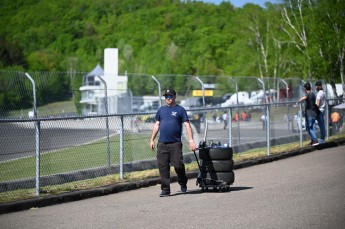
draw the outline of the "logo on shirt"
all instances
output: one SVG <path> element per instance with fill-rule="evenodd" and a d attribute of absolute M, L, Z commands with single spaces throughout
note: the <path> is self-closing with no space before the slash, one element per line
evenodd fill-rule
<path fill-rule="evenodd" d="M 178 113 L 173 111 L 171 114 L 172 116 L 176 116 L 177 114 Z"/>

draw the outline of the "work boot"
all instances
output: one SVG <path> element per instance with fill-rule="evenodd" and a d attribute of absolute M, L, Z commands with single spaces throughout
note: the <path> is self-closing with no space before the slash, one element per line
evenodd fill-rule
<path fill-rule="evenodd" d="M 170 191 L 163 190 L 160 194 L 160 197 L 169 197 L 170 195 Z"/>
<path fill-rule="evenodd" d="M 181 191 L 182 193 L 186 193 L 187 191 L 187 185 L 181 185 Z"/>

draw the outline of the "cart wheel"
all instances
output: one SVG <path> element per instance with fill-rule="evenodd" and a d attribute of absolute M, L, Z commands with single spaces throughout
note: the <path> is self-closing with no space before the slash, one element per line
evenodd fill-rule
<path fill-rule="evenodd" d="M 226 182 L 224 182 L 220 185 L 219 190 L 219 192 L 223 192 L 227 191 L 228 186 Z"/>
<path fill-rule="evenodd" d="M 217 179 L 217 180 L 221 180 L 227 183 L 234 183 L 235 178 L 234 173 L 235 172 L 211 172 L 205 176 L 208 178 Z"/>

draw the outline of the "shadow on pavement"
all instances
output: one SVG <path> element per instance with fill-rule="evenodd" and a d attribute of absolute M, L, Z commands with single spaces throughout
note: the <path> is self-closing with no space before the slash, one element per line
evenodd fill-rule
<path fill-rule="evenodd" d="M 182 195 L 196 194 L 211 193 L 227 193 L 235 191 L 241 191 L 251 189 L 254 187 L 230 187 L 230 190 L 228 191 L 224 191 L 214 190 L 211 188 L 210 188 L 206 191 L 201 190 L 203 189 L 196 189 L 188 190 L 187 193 L 178 192 L 176 193 L 171 194 L 170 197 Z"/>

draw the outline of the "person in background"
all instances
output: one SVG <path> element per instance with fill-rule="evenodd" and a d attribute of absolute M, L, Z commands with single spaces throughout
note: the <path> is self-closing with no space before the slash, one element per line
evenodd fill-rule
<path fill-rule="evenodd" d="M 334 131 L 335 134 L 339 129 L 339 126 L 340 116 L 338 112 L 334 111 L 331 115 L 332 127 Z"/>
<path fill-rule="evenodd" d="M 266 114 L 264 113 L 263 112 L 260 118 L 260 120 L 262 121 L 262 125 L 264 131 L 266 127 L 267 118 L 266 120 Z"/>
<path fill-rule="evenodd" d="M 223 118 L 224 125 L 223 129 L 225 130 L 227 128 L 228 122 L 228 115 L 226 111 L 225 110 L 222 116 L 222 120 Z"/>
<path fill-rule="evenodd" d="M 215 122 L 216 124 L 217 118 L 217 113 L 215 111 L 212 116 L 214 124 Z"/>
<path fill-rule="evenodd" d="M 247 113 L 247 121 L 251 121 L 251 113 L 249 113 L 251 112 Z"/>
<path fill-rule="evenodd" d="M 190 149 L 194 151 L 196 150 L 196 144 L 194 143 L 192 129 L 185 109 L 176 103 L 176 91 L 173 89 L 169 89 L 163 94 L 165 97 L 166 105 L 159 108 L 155 116 L 155 121 L 150 142 L 150 147 L 153 151 L 155 148 L 155 138 L 159 131 L 159 138 L 157 146 L 157 160 L 159 171 L 161 178 L 161 191 L 160 197 L 169 197 L 171 192 L 170 187 L 170 165 L 173 166 L 178 177 L 178 183 L 180 184 L 181 192 L 183 193 L 187 192 L 187 183 L 188 179 L 186 175 L 184 161 L 183 163 L 182 138 L 183 123 L 184 125 L 188 136 Z"/>
<path fill-rule="evenodd" d="M 243 121 L 247 121 L 248 119 L 248 113 L 247 115 L 246 111 L 243 111 L 241 114 L 241 118 Z"/>
<path fill-rule="evenodd" d="M 316 104 L 320 112 L 318 112 L 317 119 L 318 124 L 320 129 L 320 139 L 319 143 L 321 144 L 325 142 L 325 133 L 326 135 L 324 118 L 325 113 L 326 99 L 326 95 L 323 89 L 321 81 L 317 81 L 315 84 L 317 92 L 316 99 Z"/>
<path fill-rule="evenodd" d="M 303 116 L 301 111 L 298 111 L 294 117 L 294 119 L 293 117 L 295 123 L 296 123 L 297 130 L 294 130 L 294 127 L 293 130 L 294 132 L 298 132 L 302 131 L 302 130 L 304 126 L 302 122 L 302 116 Z"/>
<path fill-rule="evenodd" d="M 234 120 L 237 122 L 239 121 L 239 115 L 237 111 L 235 114 Z"/>
<path fill-rule="evenodd" d="M 315 94 L 311 91 L 311 87 L 310 83 L 306 83 L 304 86 L 305 91 L 306 95 L 300 98 L 298 102 L 306 101 L 305 110 L 305 117 L 306 129 L 311 138 L 311 142 L 308 144 L 313 146 L 318 144 L 317 138 L 315 132 L 315 121 L 317 117 L 318 109 L 316 103 L 316 98 Z"/>

